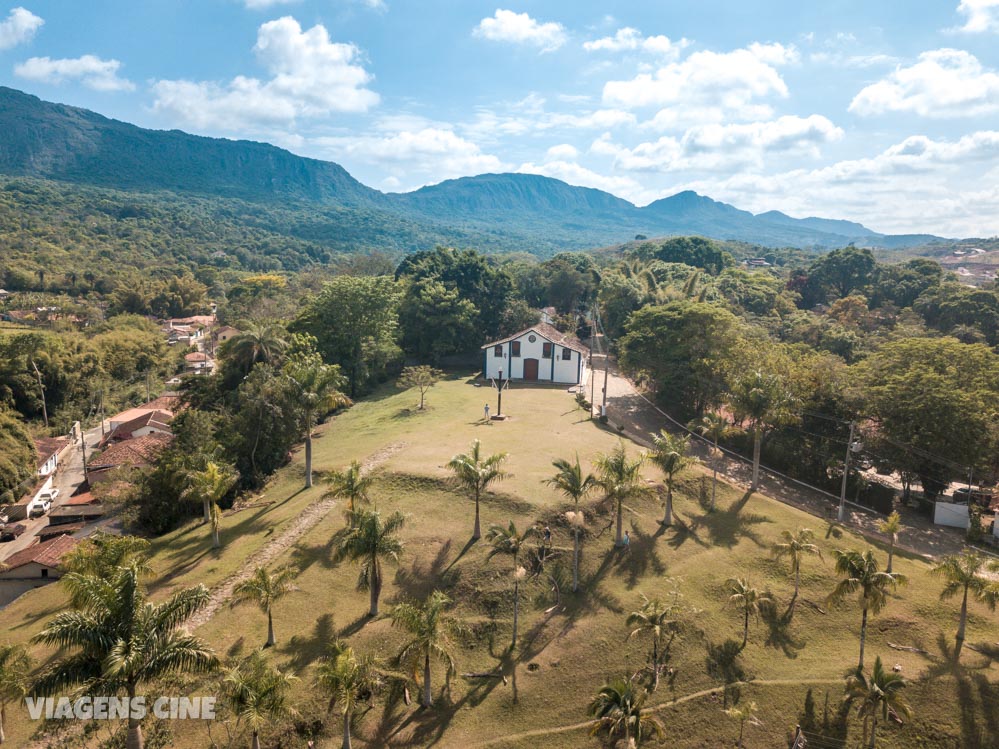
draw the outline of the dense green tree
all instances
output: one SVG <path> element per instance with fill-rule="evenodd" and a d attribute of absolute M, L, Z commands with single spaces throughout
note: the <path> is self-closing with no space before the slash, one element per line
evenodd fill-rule
<path fill-rule="evenodd" d="M 740 323 L 732 313 L 714 304 L 677 300 L 661 306 L 646 307 L 633 313 L 626 327 L 627 333 L 621 341 L 621 363 L 629 371 L 644 375 L 655 382 L 658 400 L 673 412 L 686 417 L 698 416 L 706 409 L 720 405 L 729 386 L 740 345 Z"/>
<path fill-rule="evenodd" d="M 608 272 L 603 275 L 598 294 L 598 301 L 605 331 L 614 340 L 624 335 L 626 325 L 631 314 L 642 306 L 645 291 L 639 282 L 622 274 Z"/>
<path fill-rule="evenodd" d="M 943 279 L 943 270 L 937 261 L 921 258 L 917 258 L 904 263 L 879 266 L 877 278 L 871 292 L 872 306 L 881 306 L 889 302 L 899 308 L 911 307 L 920 296 L 930 289 L 939 285 Z"/>
<path fill-rule="evenodd" d="M 682 263 L 706 270 L 713 275 L 718 275 L 725 267 L 735 264 L 732 256 L 712 240 L 697 236 L 687 236 L 668 239 L 653 251 L 653 257 L 668 263 Z"/>
<path fill-rule="evenodd" d="M 25 426 L 17 416 L 7 409 L 0 406 L 0 504 L 11 504 L 20 498 L 20 490 L 25 483 L 35 475 L 37 457 L 34 444 Z"/>
<path fill-rule="evenodd" d="M 415 281 L 408 285 L 399 309 L 402 347 L 406 353 L 422 361 L 439 362 L 443 356 L 477 349 L 484 341 L 480 330 L 478 310 L 470 300 L 462 298 L 457 288 L 450 288 L 432 275 Z"/>
<path fill-rule="evenodd" d="M 291 327 L 293 331 L 308 333 L 315 337 L 318 349 L 326 362 L 339 365 L 349 380 L 349 396 L 354 397 L 368 389 L 372 382 L 383 378 L 388 366 L 399 358 L 399 350 L 396 344 L 398 321 L 398 308 L 401 296 L 400 286 L 389 277 L 356 277 L 340 276 L 327 283 L 319 294 L 309 301 Z"/>
<path fill-rule="evenodd" d="M 259 361 L 268 364 L 277 364 L 288 345 L 287 331 L 281 326 L 273 323 L 251 323 L 247 328 L 222 344 L 219 353 L 226 365 L 230 365 L 240 376 L 245 377 Z"/>
<path fill-rule="evenodd" d="M 848 296 L 855 292 L 864 290 L 876 279 L 877 262 L 869 249 L 850 246 L 826 253 L 812 264 L 808 271 L 809 279 L 820 287 L 830 301 Z"/>

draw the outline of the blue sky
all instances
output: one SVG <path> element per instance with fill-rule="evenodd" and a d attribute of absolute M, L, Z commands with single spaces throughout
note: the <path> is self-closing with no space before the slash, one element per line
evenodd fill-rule
<path fill-rule="evenodd" d="M 145 0 L 141 2 L 28 0 L 0 8 L 0 83 L 147 127 L 174 128 L 205 135 L 268 141 L 302 155 L 337 161 L 364 183 L 383 190 L 405 190 L 459 176 L 501 171 L 534 172 L 609 191 L 641 205 L 688 188 L 749 210 L 848 218 L 886 232 L 926 231 L 953 236 L 991 236 L 999 233 L 999 0 L 942 0 L 938 2 L 619 2 L 521 0 Z"/>

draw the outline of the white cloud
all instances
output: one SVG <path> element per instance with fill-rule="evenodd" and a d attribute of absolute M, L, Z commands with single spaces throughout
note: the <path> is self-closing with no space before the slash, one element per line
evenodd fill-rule
<path fill-rule="evenodd" d="M 457 135 L 453 130 L 436 127 L 430 127 L 417 131 L 403 131 L 381 136 L 331 136 L 314 138 L 312 143 L 335 160 L 360 161 L 381 166 L 388 169 L 405 168 L 408 177 L 414 172 L 432 176 L 434 181 L 450 178 L 505 170 L 507 166 L 496 156 L 482 152 L 478 145 Z"/>
<path fill-rule="evenodd" d="M 956 10 L 966 16 L 966 23 L 959 30 L 973 33 L 991 31 L 999 31 L 999 0 L 962 0 Z"/>
<path fill-rule="evenodd" d="M 6 19 L 0 22 L 0 50 L 8 49 L 31 40 L 36 32 L 44 23 L 43 19 L 22 7 L 15 7 L 9 13 Z"/>
<path fill-rule="evenodd" d="M 361 52 L 353 44 L 332 42 L 326 29 L 321 23 L 305 31 L 293 17 L 284 17 L 260 25 L 254 53 L 272 77 L 265 81 L 252 77 L 238 76 L 224 86 L 211 81 L 159 80 L 153 86 L 155 97 L 154 109 L 174 116 L 199 128 L 239 131 L 253 125 L 285 125 L 299 118 L 319 117 L 334 112 L 366 112 L 378 103 L 380 96 L 366 87 L 372 77 L 359 62 Z"/>
<path fill-rule="evenodd" d="M 519 14 L 509 10 L 497 9 L 493 17 L 483 18 L 473 31 L 474 35 L 491 40 L 536 46 L 542 52 L 552 52 L 565 44 L 567 38 L 564 27 L 558 22 L 540 22 L 532 18 L 526 13 Z"/>
<path fill-rule="evenodd" d="M 615 167 L 629 171 L 670 172 L 693 170 L 730 170 L 736 167 L 762 166 L 768 153 L 793 153 L 818 156 L 820 145 L 843 138 L 843 131 L 824 116 L 813 115 L 806 118 L 795 116 L 785 116 L 766 122 L 717 124 L 712 123 L 691 127 L 680 137 L 667 136 L 629 148 L 615 144 L 606 134 L 592 144 L 591 153 L 613 157 Z"/>
<path fill-rule="evenodd" d="M 135 85 L 129 80 L 117 76 L 122 63 L 117 60 L 104 60 L 92 55 L 85 55 L 78 58 L 64 59 L 52 59 L 48 57 L 33 57 L 15 66 L 14 73 L 19 77 L 37 82 L 55 85 L 70 81 L 78 81 L 86 87 L 100 91 L 130 91 L 135 89 Z"/>
<path fill-rule="evenodd" d="M 275 6 L 284 5 L 297 2 L 300 0 L 244 0 L 245 7 L 252 10 L 259 10 L 268 9 Z"/>
<path fill-rule="evenodd" d="M 578 149 L 570 144 L 560 144 L 548 148 L 545 157 L 546 161 L 560 160 L 563 161 L 575 161 L 579 154 Z"/>
<path fill-rule="evenodd" d="M 666 57 L 676 57 L 682 49 L 689 45 L 689 41 L 683 38 L 674 43 L 669 37 L 662 35 L 643 37 L 640 31 L 631 27 L 625 27 L 618 30 L 615 35 L 585 42 L 583 46 L 586 51 L 594 52 L 605 51 L 610 52 L 633 51 L 643 51 L 648 53 Z"/>
<path fill-rule="evenodd" d="M 601 174 L 572 161 L 556 160 L 547 160 L 541 164 L 526 162 L 516 169 L 518 173 L 538 174 L 559 179 L 572 185 L 599 189 L 638 203 L 648 202 L 655 198 L 655 194 L 633 178 L 625 176 L 612 176 Z"/>
<path fill-rule="evenodd" d="M 844 67 L 861 69 L 883 65 L 898 64 L 898 57 L 881 53 L 859 54 L 850 55 L 833 52 L 816 52 L 809 55 L 809 60 L 814 63 L 831 65 L 840 68 Z"/>
<path fill-rule="evenodd" d="M 641 73 L 631 80 L 609 81 L 603 87 L 603 101 L 607 105 L 630 109 L 638 109 L 653 106 L 718 112 L 720 116 L 712 119 L 731 119 L 748 120 L 770 115 L 770 109 L 757 101 L 769 97 L 786 98 L 789 94 L 787 87 L 776 67 L 798 61 L 798 52 L 794 46 L 754 43 L 747 48 L 721 53 L 706 51 L 695 52 L 679 62 L 672 62 L 651 73 Z M 668 127 L 671 123 L 684 120 L 684 116 L 668 111 L 660 114 L 658 127 Z"/>
<path fill-rule="evenodd" d="M 883 79 L 862 89 L 851 102 L 848 110 L 863 115 L 874 115 L 889 112 L 910 112 L 929 117 L 955 117 L 977 115 L 999 111 L 999 76 L 994 71 L 985 69 L 976 57 L 966 51 L 953 49 L 940 49 L 922 53 L 915 64 L 908 67 L 899 66 Z"/>

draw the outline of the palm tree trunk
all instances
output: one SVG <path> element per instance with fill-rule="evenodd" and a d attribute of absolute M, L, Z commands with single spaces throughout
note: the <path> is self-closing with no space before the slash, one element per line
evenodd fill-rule
<path fill-rule="evenodd" d="M 574 549 L 573 572 L 573 593 L 578 592 L 579 584 L 579 530 L 577 527 L 574 531 Z"/>
<path fill-rule="evenodd" d="M 740 732 L 737 746 L 741 749 L 742 745 L 743 747 L 744 727 L 745 721 L 740 719 Z"/>
<path fill-rule="evenodd" d="M 619 499 L 617 503 L 616 533 L 615 546 L 623 546 L 623 512 L 622 501 Z"/>
<path fill-rule="evenodd" d="M 672 486 L 670 481 L 667 486 L 667 491 L 665 505 L 664 517 L 662 523 L 663 526 L 671 526 L 673 521 L 672 502 Z"/>
<path fill-rule="evenodd" d="M 800 564 L 795 566 L 795 583 L 793 600 L 792 605 L 793 609 L 793 602 L 797 600 L 799 594 L 800 582 Z"/>
<path fill-rule="evenodd" d="M 260 744 L 259 735 L 257 731 L 253 731 L 251 745 L 251 749 L 260 749 Z"/>
<path fill-rule="evenodd" d="M 206 496 L 203 500 L 203 522 L 208 523 L 210 522 L 210 502 Z"/>
<path fill-rule="evenodd" d="M 893 556 L 895 541 L 895 534 L 891 534 L 890 545 L 889 550 L 888 561 L 886 570 L 889 574 L 892 573 L 893 563 Z"/>
<path fill-rule="evenodd" d="M 306 473 L 305 484 L 306 489 L 313 487 L 312 464 L 312 414 L 308 413 L 306 418 L 307 422 L 307 430 L 305 442 L 305 469 Z"/>
<path fill-rule="evenodd" d="M 376 555 L 373 554 L 371 562 L 371 578 L 369 582 L 370 596 L 370 601 L 369 614 L 372 618 L 378 616 L 379 610 L 379 600 L 382 583 L 379 562 Z"/>
<path fill-rule="evenodd" d="M 4 726 L 6 715 L 6 702 L 0 704 L 0 744 L 2 744 L 6 741 L 5 735 Z"/>
<path fill-rule="evenodd" d="M 968 585 L 964 585 L 964 590 L 960 614 L 959 625 L 956 638 L 955 660 L 959 658 L 965 637 L 967 613 L 968 595 Z"/>
<path fill-rule="evenodd" d="M 862 671 L 864 666 L 864 653 L 866 634 L 868 615 L 868 608 L 864 606 L 862 616 L 862 623 L 860 637 L 860 653 L 858 665 L 858 672 Z"/>
<path fill-rule="evenodd" d="M 519 580 L 515 579 L 513 622 L 513 631 L 511 648 L 516 646 L 518 630 L 519 606 Z"/>
<path fill-rule="evenodd" d="M 138 718 L 132 717 L 130 709 L 130 715 L 128 719 L 128 727 L 126 741 L 126 749 L 143 749 L 143 737 L 141 727 L 141 722 Z M 135 698 L 135 685 L 129 685 L 127 689 L 127 693 L 130 706 Z"/>
<path fill-rule="evenodd" d="M 213 548 L 217 549 L 221 547 L 220 538 L 219 527 L 213 524 L 212 530 L 212 534 Z"/>
<path fill-rule="evenodd" d="M 748 640 L 749 616 L 749 610 L 747 607 L 744 613 L 744 640 L 743 638 L 742 648 L 746 647 Z"/>
<path fill-rule="evenodd" d="M 343 719 L 344 723 L 343 728 L 343 734 L 342 749 L 352 749 L 351 738 L 351 717 L 349 711 L 345 711 Z"/>
<path fill-rule="evenodd" d="M 750 490 L 754 491 L 758 488 L 759 482 L 759 474 L 762 436 L 761 431 L 758 427 L 754 430 L 753 463 L 752 478 Z"/>
<path fill-rule="evenodd" d="M 480 493 L 478 489 L 475 490 L 475 519 L 472 540 L 478 540 L 481 538 L 480 521 Z"/>
<path fill-rule="evenodd" d="M 653 679 L 652 690 L 656 691 L 659 684 L 659 670 L 658 639 L 654 634 L 653 639 L 653 656 L 652 660 L 653 674 Z"/>
<path fill-rule="evenodd" d="M 430 651 L 429 646 L 425 654 L 424 673 L 424 696 L 423 703 L 425 707 L 432 707 L 431 678 Z"/>
<path fill-rule="evenodd" d="M 273 624 L 272 614 L 269 609 L 267 613 L 268 619 L 268 635 L 266 643 L 265 648 L 273 647 L 276 643 Z"/>
<path fill-rule="evenodd" d="M 876 711 L 872 714 L 871 731 L 869 741 L 869 749 L 875 749 L 876 743 L 876 732 L 877 720 Z"/>
<path fill-rule="evenodd" d="M 717 479 L 718 467 L 716 461 L 713 467 L 712 492 L 710 508 L 711 513 L 715 511 L 716 499 Z M 715 444 L 716 460 L 717 461 L 718 448 L 716 440 Z"/>

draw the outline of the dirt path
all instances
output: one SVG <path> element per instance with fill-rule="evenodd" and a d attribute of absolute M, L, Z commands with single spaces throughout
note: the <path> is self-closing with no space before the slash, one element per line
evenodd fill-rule
<path fill-rule="evenodd" d="M 267 565 L 290 548 L 302 537 L 316 526 L 336 506 L 336 500 L 332 498 L 322 498 L 306 507 L 281 533 L 245 559 L 240 569 L 222 581 L 212 589 L 208 603 L 187 621 L 186 626 L 190 632 L 208 622 L 231 597 L 236 586 L 250 577 L 256 568 Z M 362 464 L 362 472 L 368 473 L 386 461 L 405 447 L 405 443 L 399 442 L 385 446 L 368 457 Z"/>
<path fill-rule="evenodd" d="M 607 405 L 610 424 L 624 427 L 623 435 L 647 447 L 651 446 L 650 434 L 665 428 L 675 432 L 679 431 L 634 385 L 629 379 L 619 372 L 612 358 L 607 381 Z M 943 555 L 959 553 L 965 545 L 964 533 L 958 530 L 934 525 L 927 518 L 908 508 L 902 507 L 903 525 L 896 548 L 908 553 L 935 558 Z M 759 493 L 803 510 L 828 522 L 836 520 L 838 499 L 762 467 L 760 475 Z M 717 461 L 720 476 L 741 489 L 748 490 L 751 479 L 751 462 L 741 457 L 710 458 L 706 443 L 699 439 L 693 439 L 690 451 L 710 468 Z M 871 539 L 887 544 L 887 538 L 878 532 L 875 524 L 883 516 L 848 502 L 845 525 Z M 599 406 L 604 379 L 602 356 L 595 356 L 596 401 Z"/>
<path fill-rule="evenodd" d="M 503 745 L 516 740 L 553 735 L 587 729 L 592 726 L 592 721 L 585 721 L 574 724 L 533 730 L 509 735 L 472 745 L 473 748 Z M 798 686 L 821 685 L 843 685 L 843 678 L 838 679 L 764 680 L 756 680 L 744 682 L 736 682 L 729 686 Z M 648 712 L 659 712 L 665 709 L 717 693 L 721 690 L 721 686 L 717 686 L 674 699 L 648 708 Z"/>

